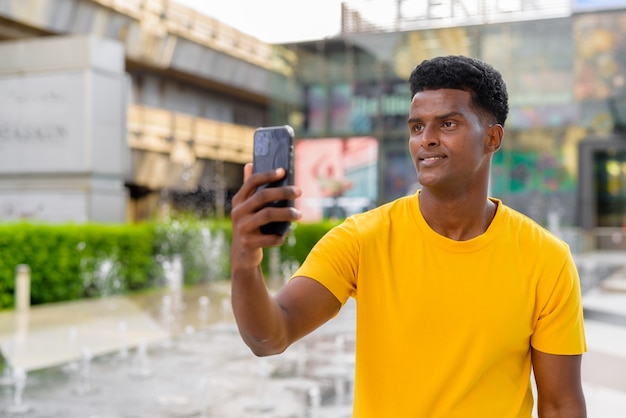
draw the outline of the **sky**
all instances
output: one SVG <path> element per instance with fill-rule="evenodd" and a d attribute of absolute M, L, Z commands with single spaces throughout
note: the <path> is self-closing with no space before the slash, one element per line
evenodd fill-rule
<path fill-rule="evenodd" d="M 340 32 L 341 22 L 341 0 L 308 0 L 304 1 L 290 0 L 173 0 L 198 11 L 268 43 L 283 43 L 321 39 L 333 36 Z"/>

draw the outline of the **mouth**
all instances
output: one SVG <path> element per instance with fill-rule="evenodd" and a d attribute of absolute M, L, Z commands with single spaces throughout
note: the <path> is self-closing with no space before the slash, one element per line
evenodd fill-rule
<path fill-rule="evenodd" d="M 441 156 L 430 156 L 432 157 L 427 157 L 419 158 L 420 161 L 424 161 L 426 162 L 440 160 L 445 158 L 447 157 Z"/>
<path fill-rule="evenodd" d="M 420 157 L 418 159 L 418 165 L 425 169 L 438 166 L 443 163 L 444 160 L 448 157 L 444 155 L 428 155 L 430 156 L 426 156 Z"/>

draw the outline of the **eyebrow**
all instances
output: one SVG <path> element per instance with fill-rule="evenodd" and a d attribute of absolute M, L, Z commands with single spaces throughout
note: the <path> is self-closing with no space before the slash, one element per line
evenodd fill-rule
<path fill-rule="evenodd" d="M 462 116 L 462 113 L 455 111 L 453 111 L 443 115 L 435 116 L 435 119 L 442 120 L 457 116 Z M 422 121 L 422 118 L 409 118 L 407 121 L 408 124 Z"/>

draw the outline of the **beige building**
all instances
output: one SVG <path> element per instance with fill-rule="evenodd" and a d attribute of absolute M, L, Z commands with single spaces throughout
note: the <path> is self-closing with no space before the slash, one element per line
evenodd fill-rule
<path fill-rule="evenodd" d="M 294 54 L 240 32 L 213 19 L 169 0 L 4 0 L 0 2 L 0 48 L 5 58 L 0 65 L 0 140 L 2 167 L 0 171 L 0 220 L 84 221 L 123 222 L 149 218 L 173 208 L 220 216 L 228 211 L 229 198 L 242 182 L 241 165 L 250 160 L 253 128 L 271 123 L 269 102 L 275 110 L 299 99 L 290 79 Z"/>

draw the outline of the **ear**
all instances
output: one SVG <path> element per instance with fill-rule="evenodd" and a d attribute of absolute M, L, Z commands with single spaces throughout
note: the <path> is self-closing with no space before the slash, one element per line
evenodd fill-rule
<path fill-rule="evenodd" d="M 504 130 L 501 124 L 494 124 L 486 128 L 486 136 L 485 147 L 488 152 L 494 153 L 499 150 L 501 145 L 504 134 Z"/>

